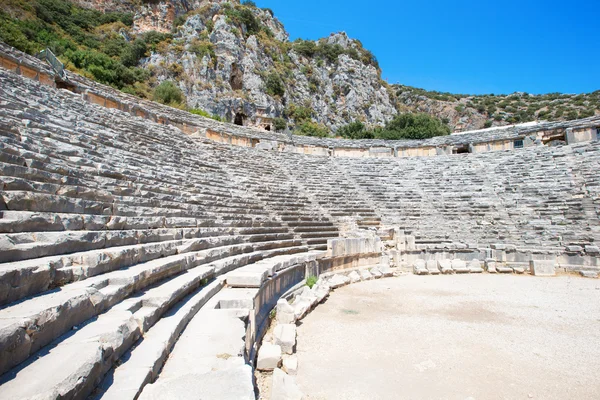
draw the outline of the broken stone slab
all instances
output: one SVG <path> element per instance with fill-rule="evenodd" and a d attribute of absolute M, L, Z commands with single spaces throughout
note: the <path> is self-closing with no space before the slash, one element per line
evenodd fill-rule
<path fill-rule="evenodd" d="M 361 270 L 359 272 L 362 280 L 370 280 L 374 279 L 373 275 L 371 274 L 369 270 L 365 269 Z"/>
<path fill-rule="evenodd" d="M 298 359 L 296 355 L 287 355 L 283 357 L 282 368 L 282 370 L 286 372 L 289 375 L 296 375 L 298 370 Z"/>
<path fill-rule="evenodd" d="M 265 342 L 261 346 L 258 352 L 257 361 L 257 369 L 263 371 L 271 371 L 279 367 L 281 360 L 282 354 L 282 350 L 280 346 L 276 344 Z"/>
<path fill-rule="evenodd" d="M 372 268 L 370 270 L 371 275 L 375 278 L 373 279 L 378 279 L 383 277 L 383 273 L 376 267 Z"/>
<path fill-rule="evenodd" d="M 556 274 L 555 269 L 556 264 L 554 260 L 530 260 L 530 271 L 532 275 L 537 276 L 553 276 Z"/>
<path fill-rule="evenodd" d="M 380 270 L 384 277 L 389 277 L 393 276 L 393 273 L 392 268 L 390 263 L 384 263 L 377 265 L 377 267 Z"/>
<path fill-rule="evenodd" d="M 517 266 L 513 266 L 515 267 L 512 267 L 513 271 L 518 274 L 524 274 L 526 270 L 524 267 Z"/>
<path fill-rule="evenodd" d="M 349 278 L 351 283 L 355 283 L 361 281 L 361 278 L 357 271 L 352 271 L 349 275 L 348 273 L 348 278 Z"/>
<path fill-rule="evenodd" d="M 582 277 L 589 278 L 598 278 L 599 274 L 599 272 L 597 271 L 587 271 L 581 270 L 583 271 L 579 271 L 579 272 Z"/>
<path fill-rule="evenodd" d="M 325 283 L 323 283 L 316 285 L 311 291 L 313 292 L 317 299 L 316 303 L 320 303 L 329 295 L 330 289 L 329 285 Z"/>
<path fill-rule="evenodd" d="M 281 369 L 275 369 L 273 372 L 273 379 L 271 389 L 271 400 L 302 400 L 303 396 L 295 381 L 294 377 L 287 374 Z"/>
<path fill-rule="evenodd" d="M 281 299 L 277 301 L 276 310 L 276 319 L 278 323 L 283 324 L 290 324 L 295 322 L 295 314 L 294 307 L 292 307 L 286 299 Z"/>
<path fill-rule="evenodd" d="M 274 342 L 277 345 L 281 346 L 281 352 L 288 354 L 293 354 L 293 350 L 296 343 L 296 325 L 292 324 L 281 324 L 276 326 L 273 332 Z"/>
<path fill-rule="evenodd" d="M 350 278 L 340 274 L 334 274 L 328 281 L 329 284 L 332 290 L 348 284 L 352 282 L 351 281 Z"/>

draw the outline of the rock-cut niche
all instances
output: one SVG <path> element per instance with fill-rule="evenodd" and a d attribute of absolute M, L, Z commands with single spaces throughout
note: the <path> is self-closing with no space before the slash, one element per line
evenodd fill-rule
<path fill-rule="evenodd" d="M 231 67 L 230 84 L 232 90 L 241 90 L 243 86 L 243 73 L 240 69 L 236 63 L 233 63 Z"/>

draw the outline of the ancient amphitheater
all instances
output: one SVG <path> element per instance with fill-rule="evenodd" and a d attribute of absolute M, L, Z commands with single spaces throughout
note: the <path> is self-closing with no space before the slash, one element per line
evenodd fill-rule
<path fill-rule="evenodd" d="M 282 352 L 290 352 L 295 344 L 295 323 L 337 287 L 362 280 L 410 274 L 423 275 L 454 274 L 456 279 L 492 276 L 487 274 L 570 275 L 579 281 L 599 275 L 600 143 L 596 140 L 600 118 L 449 136 L 427 140 L 394 142 L 330 140 L 296 137 L 220 123 L 126 95 L 67 72 L 60 74 L 41 61 L 0 44 L 0 154 L 2 189 L 0 200 L 0 399 L 166 399 L 254 399 L 257 394 L 255 369 L 275 369 L 272 398 L 301 398 L 288 376 L 278 368 Z M 319 278 L 311 290 L 304 284 L 311 276 Z M 289 372 L 296 368 L 287 358 L 282 368 Z M 273 342 L 259 347 L 265 333 Z"/>

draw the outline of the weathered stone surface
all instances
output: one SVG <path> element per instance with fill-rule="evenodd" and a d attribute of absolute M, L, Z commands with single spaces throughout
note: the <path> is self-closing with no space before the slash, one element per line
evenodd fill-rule
<path fill-rule="evenodd" d="M 440 271 L 438 267 L 438 262 L 435 260 L 428 260 L 426 263 L 426 268 L 428 272 L 432 275 L 436 275 L 440 274 Z"/>
<path fill-rule="evenodd" d="M 348 284 L 351 283 L 351 279 L 347 277 L 344 275 L 338 274 L 334 274 L 328 281 L 329 284 L 332 289 L 335 289 Z"/>
<path fill-rule="evenodd" d="M 273 373 L 273 379 L 271 387 L 271 400 L 301 400 L 303 396 L 300 390 L 296 384 L 294 377 L 290 376 L 280 369 L 275 369 Z"/>
<path fill-rule="evenodd" d="M 281 299 L 277 301 L 276 312 L 276 319 L 279 324 L 290 324 L 295 322 L 295 312 L 293 307 L 289 303 L 286 299 Z"/>
<path fill-rule="evenodd" d="M 371 274 L 369 270 L 365 269 L 359 271 L 360 275 L 362 280 L 370 280 L 374 279 L 373 275 Z"/>
<path fill-rule="evenodd" d="M 438 267 L 440 271 L 444 274 L 450 274 L 454 272 L 453 267 L 452 269 L 452 264 L 451 260 L 438 260 Z"/>
<path fill-rule="evenodd" d="M 349 275 L 348 273 L 348 278 L 349 278 L 351 283 L 355 283 L 361 281 L 361 277 L 358 272 L 354 271 L 352 271 Z"/>
<path fill-rule="evenodd" d="M 298 357 L 295 355 L 291 355 L 287 356 L 283 357 L 282 367 L 281 369 L 289 375 L 296 375 L 298 370 Z"/>
<path fill-rule="evenodd" d="M 426 264 L 425 260 L 419 259 L 418 259 L 414 262 L 413 269 L 413 273 L 417 275 L 425 275 L 429 274 L 429 272 L 426 268 Z"/>
<path fill-rule="evenodd" d="M 555 268 L 556 262 L 553 260 L 530 260 L 530 271 L 532 275 L 539 276 L 554 276 L 556 272 L 555 273 Z"/>
<path fill-rule="evenodd" d="M 466 262 L 462 260 L 461 260 L 456 259 L 451 261 L 452 269 L 457 273 L 469 273 L 470 271 L 469 267 L 467 267 Z"/>
<path fill-rule="evenodd" d="M 184 374 L 165 380 L 160 380 L 146 387 L 139 398 L 141 400 L 157 400 L 172 399 L 191 400 L 204 399 L 227 400 L 235 399 L 238 400 L 255 400 L 254 387 L 252 383 L 252 368 L 248 365 L 243 365 L 236 368 L 212 372 L 204 374 Z"/>
<path fill-rule="evenodd" d="M 482 264 L 480 260 L 471 260 L 468 265 L 469 272 L 474 273 L 482 273 L 483 271 Z"/>
<path fill-rule="evenodd" d="M 580 271 L 580 275 L 587 278 L 598 278 L 599 274 L 599 272 L 597 271 L 582 271 L 584 270 Z"/>
<path fill-rule="evenodd" d="M 282 350 L 279 345 L 273 344 L 267 342 L 262 344 L 258 352 L 256 369 L 263 371 L 271 371 L 274 369 L 279 367 L 281 362 Z"/>
<path fill-rule="evenodd" d="M 281 324 L 276 326 L 273 332 L 274 342 L 275 344 L 280 346 L 282 352 L 288 354 L 292 354 L 296 343 L 296 325 L 292 324 Z"/>

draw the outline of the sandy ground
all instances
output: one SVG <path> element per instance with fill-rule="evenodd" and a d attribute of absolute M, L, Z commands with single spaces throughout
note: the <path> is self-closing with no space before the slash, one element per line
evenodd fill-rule
<path fill-rule="evenodd" d="M 298 331 L 297 351 L 299 359 L 298 385 L 308 399 L 411 399 L 485 400 L 490 399 L 600 399 L 600 281 L 569 276 L 549 278 L 509 275 L 408 276 L 359 283 L 339 289 L 304 319 Z"/>

